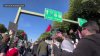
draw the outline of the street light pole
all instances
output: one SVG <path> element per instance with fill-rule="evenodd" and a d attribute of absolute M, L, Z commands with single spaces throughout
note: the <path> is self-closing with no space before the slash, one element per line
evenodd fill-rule
<path fill-rule="evenodd" d="M 19 18 L 21 11 L 21 7 L 19 7 L 17 14 L 14 21 L 15 24 L 18 24 Z"/>
<path fill-rule="evenodd" d="M 11 34 L 10 38 L 11 38 L 10 42 L 10 46 L 14 40 L 16 36 L 17 32 L 15 32 L 11 30 L 9 30 L 9 34 L 10 32 L 15 34 Z M 21 11 L 21 7 L 19 7 L 17 14 L 14 21 L 15 24 L 18 24 L 19 18 Z"/>

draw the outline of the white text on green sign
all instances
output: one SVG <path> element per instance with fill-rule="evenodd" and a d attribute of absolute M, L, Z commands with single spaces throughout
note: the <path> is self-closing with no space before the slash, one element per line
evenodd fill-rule
<path fill-rule="evenodd" d="M 62 22 L 62 13 L 58 11 L 46 8 L 45 9 L 45 17 L 46 19 L 55 21 Z"/>

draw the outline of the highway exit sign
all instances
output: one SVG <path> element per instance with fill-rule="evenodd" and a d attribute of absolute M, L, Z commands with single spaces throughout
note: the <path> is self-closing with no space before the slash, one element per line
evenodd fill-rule
<path fill-rule="evenodd" d="M 46 8 L 45 7 L 45 11 L 44 15 L 45 13 L 44 18 L 46 19 L 55 21 L 62 22 L 62 12 L 59 11 Z"/>

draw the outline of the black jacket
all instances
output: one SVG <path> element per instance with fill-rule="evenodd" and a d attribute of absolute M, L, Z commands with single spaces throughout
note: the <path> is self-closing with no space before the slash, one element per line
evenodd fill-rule
<path fill-rule="evenodd" d="M 10 47 L 6 44 L 2 43 L 0 43 L 0 53 L 7 53 L 7 52 L 9 48 Z"/>
<path fill-rule="evenodd" d="M 100 56 L 100 34 L 93 34 L 95 35 L 88 36 L 84 38 L 81 39 L 78 44 L 76 48 L 73 52 L 68 52 L 61 50 L 63 51 L 59 52 L 60 51 L 54 44 L 54 48 L 53 48 L 55 56 Z"/>

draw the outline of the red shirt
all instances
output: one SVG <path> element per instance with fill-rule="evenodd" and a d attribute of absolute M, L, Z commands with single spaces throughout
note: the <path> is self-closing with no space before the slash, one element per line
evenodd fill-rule
<path fill-rule="evenodd" d="M 10 48 L 7 52 L 6 56 L 18 56 L 18 50 L 15 46 L 14 48 Z"/>

